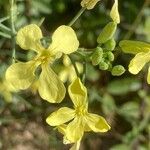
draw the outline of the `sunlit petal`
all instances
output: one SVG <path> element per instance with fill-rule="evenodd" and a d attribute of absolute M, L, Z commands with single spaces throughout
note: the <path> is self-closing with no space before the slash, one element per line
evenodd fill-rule
<path fill-rule="evenodd" d="M 68 124 L 66 131 L 66 136 L 69 141 L 73 143 L 79 141 L 79 139 L 81 139 L 84 133 L 84 126 L 82 122 L 82 118 L 80 116 L 79 118 L 75 118 L 73 121 Z"/>
<path fill-rule="evenodd" d="M 63 25 L 59 27 L 58 27 L 54 33 L 52 37 L 52 43 L 49 48 L 49 50 L 55 52 L 53 53 L 61 52 L 65 54 L 69 54 L 77 50 L 79 46 L 79 43 L 76 35 L 74 31 L 71 27 Z"/>
<path fill-rule="evenodd" d="M 110 128 L 110 127 L 104 118 L 100 116 L 95 114 L 89 113 L 87 116 L 87 124 L 92 131 L 97 132 L 107 132 Z"/>
<path fill-rule="evenodd" d="M 86 103 L 87 97 L 87 90 L 86 88 L 80 80 L 80 78 L 78 78 L 74 80 L 71 84 L 68 89 L 69 94 L 71 98 L 71 99 L 76 107 L 79 106 L 80 106 Z"/>
<path fill-rule="evenodd" d="M 46 120 L 47 123 L 52 126 L 58 126 L 67 122 L 74 118 L 74 114 L 75 116 L 74 111 L 75 110 L 65 107 L 63 107 L 58 110 L 49 115 Z"/>
<path fill-rule="evenodd" d="M 50 65 L 45 64 L 43 65 L 42 66 L 42 71 L 39 78 L 39 85 L 38 90 L 40 95 L 43 99 L 49 101 L 47 102 L 56 103 L 60 103 L 63 99 L 65 95 L 66 91 L 65 87 L 63 83 L 58 77 L 55 73 L 49 66 Z"/>
<path fill-rule="evenodd" d="M 37 68 L 37 67 L 34 61 L 30 61 L 26 63 L 22 63 L 22 62 L 12 64 L 7 70 L 6 73 L 6 78 L 7 82 L 9 82 L 12 86 L 13 88 L 17 90 L 18 89 L 27 89 L 35 79 L 36 78 L 34 73 L 36 68 Z"/>
<path fill-rule="evenodd" d="M 136 55 L 130 62 L 129 67 L 129 71 L 133 74 L 138 74 L 147 62 L 150 61 L 150 53 L 146 53 L 142 52 L 137 54 Z"/>
<path fill-rule="evenodd" d="M 27 50 L 33 50 L 38 52 L 41 51 L 40 39 L 42 38 L 42 33 L 39 27 L 35 24 L 32 24 L 28 25 L 22 28 L 18 31 L 16 39 L 18 44 L 22 49 Z"/>

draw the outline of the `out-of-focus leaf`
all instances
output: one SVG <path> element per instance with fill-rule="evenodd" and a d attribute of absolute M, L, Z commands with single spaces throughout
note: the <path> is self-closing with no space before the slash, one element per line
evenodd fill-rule
<path fill-rule="evenodd" d="M 87 69 L 87 79 L 91 81 L 96 81 L 99 77 L 99 73 L 97 71 L 92 65 L 88 64 Z"/>
<path fill-rule="evenodd" d="M 140 86 L 142 86 L 140 81 L 133 78 L 124 78 L 126 79 L 115 80 L 109 83 L 107 87 L 108 92 L 115 95 L 121 95 L 125 94 L 129 92 L 133 92 L 136 91 L 142 87 Z"/>
<path fill-rule="evenodd" d="M 107 115 L 115 111 L 116 110 L 116 106 L 114 100 L 112 96 L 106 93 L 103 97 L 102 102 L 102 106 L 103 112 Z"/>
<path fill-rule="evenodd" d="M 0 32 L 0 36 L 2 36 L 2 37 L 10 39 L 12 37 L 10 35 L 3 32 Z"/>
<path fill-rule="evenodd" d="M 139 116 L 139 104 L 135 102 L 132 101 L 130 102 L 125 103 L 122 107 L 121 105 L 121 108 L 118 110 L 120 115 L 124 116 L 127 120 L 132 119 L 130 120 L 135 119 L 137 119 Z"/>
<path fill-rule="evenodd" d="M 130 147 L 127 145 L 123 144 L 119 144 L 114 146 L 109 150 L 130 150 Z"/>

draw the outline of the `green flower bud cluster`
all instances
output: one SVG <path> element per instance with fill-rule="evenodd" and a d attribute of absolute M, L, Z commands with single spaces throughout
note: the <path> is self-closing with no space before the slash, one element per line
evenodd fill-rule
<path fill-rule="evenodd" d="M 100 48 L 102 47 L 97 47 L 94 51 L 91 57 L 91 61 L 93 66 L 95 66 L 99 65 L 99 68 L 102 70 L 109 70 L 107 69 L 111 68 L 111 63 L 114 59 L 114 55 L 111 51 L 107 51 L 107 50 Z"/>
<path fill-rule="evenodd" d="M 97 39 L 97 41 L 99 45 L 94 51 L 92 54 L 91 59 L 91 63 L 92 61 L 93 66 L 97 66 L 98 65 L 100 70 L 107 70 L 112 72 L 110 73 L 114 76 L 118 76 L 122 75 L 125 71 L 125 68 L 123 66 L 119 65 L 113 66 L 112 63 L 114 60 L 114 55 L 112 51 L 114 51 L 116 46 L 116 43 L 114 39 L 114 35 L 116 31 L 117 27 L 117 23 L 113 22 L 109 22 L 103 29 L 99 35 Z"/>

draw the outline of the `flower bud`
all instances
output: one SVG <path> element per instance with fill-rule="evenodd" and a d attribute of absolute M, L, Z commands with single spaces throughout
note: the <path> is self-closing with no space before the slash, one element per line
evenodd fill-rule
<path fill-rule="evenodd" d="M 113 51 L 116 45 L 116 43 L 113 37 L 112 39 L 108 40 L 104 45 L 107 50 Z"/>
<path fill-rule="evenodd" d="M 113 53 L 109 51 L 108 53 L 107 51 L 107 59 L 110 61 L 114 61 L 114 54 Z"/>
<path fill-rule="evenodd" d="M 103 70 L 107 70 L 109 67 L 109 65 L 105 62 L 103 61 L 99 63 L 99 69 Z"/>
<path fill-rule="evenodd" d="M 98 37 L 97 42 L 101 44 L 106 42 L 112 38 L 116 30 L 117 26 L 118 25 L 114 22 L 111 22 L 109 23 L 105 26 L 101 32 Z"/>
<path fill-rule="evenodd" d="M 95 66 L 99 64 L 102 59 L 103 55 L 103 49 L 101 47 L 97 47 L 92 55 L 91 60 L 92 60 L 92 64 Z"/>
<path fill-rule="evenodd" d="M 82 0 L 81 2 L 81 6 L 88 9 L 89 10 L 94 8 L 98 1 L 101 1 L 99 0 Z"/>
<path fill-rule="evenodd" d="M 120 76 L 125 72 L 125 68 L 121 65 L 117 65 L 115 66 L 114 66 L 111 72 L 112 75 L 115 76 Z"/>

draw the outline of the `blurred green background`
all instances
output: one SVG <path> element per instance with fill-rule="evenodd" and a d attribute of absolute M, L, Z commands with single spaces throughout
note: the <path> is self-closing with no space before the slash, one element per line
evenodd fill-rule
<path fill-rule="evenodd" d="M 89 99 L 89 111 L 100 114 L 106 118 L 112 128 L 108 133 L 101 134 L 91 133 L 86 133 L 82 141 L 81 150 L 150 150 L 150 87 L 147 83 L 146 79 L 147 73 L 147 67 L 144 68 L 142 72 L 135 76 L 130 74 L 128 71 L 120 77 L 113 77 L 109 72 L 100 70 L 89 63 L 87 68 L 86 85 L 88 89 Z M 7 85 L 4 85 L 3 81 L 6 68 L 11 64 L 11 57 L 12 53 L 11 48 L 11 40 L 0 35 L 0 149 L 5 150 L 65 150 L 69 149 L 70 145 L 63 145 L 62 140 L 62 135 L 45 123 L 45 118 L 52 112 L 61 106 L 72 105 L 67 94 L 64 101 L 60 104 L 51 104 L 41 99 L 38 94 L 33 94 L 30 89 L 25 91 L 21 91 L 18 93 L 10 93 Z M 15 24 L 17 30 L 21 27 L 31 23 L 35 23 L 40 24 L 41 21 L 44 20 L 41 26 L 44 36 L 51 36 L 54 30 L 59 26 L 63 24 L 68 24 L 75 15 L 80 9 L 80 0 L 16 0 L 17 8 L 16 12 L 17 16 Z M 150 42 L 150 15 L 149 0 L 119 0 L 119 10 L 121 18 L 121 22 L 118 26 L 117 32 L 115 38 L 117 42 L 124 39 L 141 40 L 141 41 Z M 94 48 L 97 46 L 96 39 L 101 30 L 110 20 L 109 13 L 113 3 L 113 0 L 101 0 L 93 10 L 87 11 L 81 16 L 73 26 L 80 42 L 80 47 L 90 48 Z M 127 70 L 129 62 L 133 56 L 122 53 L 121 49 L 118 48 L 115 54 L 115 59 L 114 64 L 122 64 Z M 6 17 L 9 15 L 10 9 L 9 0 L 0 0 L 0 18 Z M 16 58 L 19 60 L 25 61 L 30 58 L 32 54 L 20 50 L 19 46 L 17 46 Z M 10 26 L 9 20 L 5 20 L 2 25 Z M 0 25 L 0 33 L 5 31 Z M 60 67 L 61 63 L 60 62 L 58 67 L 56 70 Z"/>

